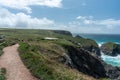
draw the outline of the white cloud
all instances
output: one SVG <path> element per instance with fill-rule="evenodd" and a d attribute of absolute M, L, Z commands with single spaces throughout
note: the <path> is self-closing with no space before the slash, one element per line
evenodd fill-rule
<path fill-rule="evenodd" d="M 101 25 L 108 26 L 120 26 L 120 20 L 113 19 L 109 19 L 99 20 L 93 20 L 93 17 L 91 16 L 86 17 L 88 16 L 79 16 L 75 19 L 78 20 L 76 22 L 87 24 L 91 24 L 94 25 L 92 24 L 96 25 L 100 25 L 103 26 Z"/>
<path fill-rule="evenodd" d="M 80 16 L 76 17 L 76 20 L 87 20 L 85 19 L 89 20 L 87 19 L 93 19 L 93 16 L 87 16 L 89 17 L 85 16 Z"/>
<path fill-rule="evenodd" d="M 44 17 L 44 18 L 39 19 L 35 17 L 31 17 L 30 15 L 27 15 L 23 13 L 19 13 L 15 14 L 10 12 L 6 9 L 0 8 L 1 12 L 0 13 L 0 27 L 15 28 L 49 28 L 49 27 L 54 25 L 54 21 L 52 20 L 50 20 Z"/>
<path fill-rule="evenodd" d="M 79 16 L 75 18 L 78 20 L 81 19 L 86 19 L 86 17 L 84 16 Z"/>
<path fill-rule="evenodd" d="M 12 8 L 16 9 L 25 10 L 29 13 L 31 13 L 31 9 L 30 6 L 35 6 L 33 5 L 40 6 L 44 6 L 51 7 L 51 8 L 55 7 L 59 8 L 62 7 L 62 0 L 0 0 L 0 5 L 6 7 Z"/>
<path fill-rule="evenodd" d="M 120 20 L 112 19 L 97 20 L 93 19 L 93 17 L 91 16 L 79 16 L 75 18 L 77 19 L 71 22 L 69 22 L 67 29 L 74 33 L 76 32 L 77 33 L 107 33 L 105 34 L 114 33 L 112 34 L 117 33 L 115 34 L 119 33 L 120 33 L 119 29 L 120 25 Z"/>
<path fill-rule="evenodd" d="M 108 19 L 104 20 L 97 22 L 102 25 L 111 26 L 118 26 L 119 25 L 120 27 L 120 20 L 111 19 Z"/>

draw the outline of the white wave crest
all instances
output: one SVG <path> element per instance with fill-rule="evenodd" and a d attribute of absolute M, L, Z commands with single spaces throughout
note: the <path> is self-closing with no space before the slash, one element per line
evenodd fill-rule
<path fill-rule="evenodd" d="M 120 66 L 120 55 L 116 56 L 115 57 L 106 55 L 103 53 L 101 53 L 101 57 L 105 62 L 114 66 Z"/>

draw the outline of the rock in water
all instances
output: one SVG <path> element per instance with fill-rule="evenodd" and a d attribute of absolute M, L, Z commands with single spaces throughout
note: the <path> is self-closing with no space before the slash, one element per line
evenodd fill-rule
<path fill-rule="evenodd" d="M 116 56 L 120 54 L 120 45 L 112 42 L 109 42 L 102 44 L 101 49 L 102 52 L 107 55 L 112 56 Z"/>

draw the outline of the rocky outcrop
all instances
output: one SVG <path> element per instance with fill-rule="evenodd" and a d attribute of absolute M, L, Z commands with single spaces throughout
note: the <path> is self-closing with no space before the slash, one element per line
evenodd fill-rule
<path fill-rule="evenodd" d="M 92 55 L 87 51 L 83 50 L 85 49 L 80 48 L 76 48 L 72 46 L 67 46 L 65 47 L 68 51 L 68 55 L 70 59 L 71 60 L 67 61 L 70 67 L 72 66 L 72 68 L 75 68 L 81 72 L 85 73 L 86 74 L 90 75 L 96 78 L 108 77 L 106 76 L 106 72 L 104 68 L 104 67 L 99 58 Z"/>
<path fill-rule="evenodd" d="M 120 67 L 115 67 L 111 65 L 105 63 L 105 62 L 101 63 L 103 64 L 106 71 L 106 75 L 108 76 L 110 80 L 120 80 Z"/>
<path fill-rule="evenodd" d="M 54 33 L 62 34 L 65 35 L 72 36 L 72 33 L 68 31 L 62 30 L 53 30 Z"/>
<path fill-rule="evenodd" d="M 90 54 L 96 54 L 94 55 L 100 56 L 101 55 L 99 47 L 95 47 L 94 45 L 90 45 L 92 46 L 83 47 L 84 49 L 89 51 L 90 52 L 92 53 Z"/>
<path fill-rule="evenodd" d="M 100 54 L 100 50 L 98 44 L 96 43 L 97 42 L 91 39 L 86 39 L 78 35 L 76 37 L 75 35 L 76 41 L 78 42 L 77 45 L 78 43 L 82 46 L 81 47 L 90 52 L 97 55 L 98 56 L 102 55 Z"/>
<path fill-rule="evenodd" d="M 119 67 L 115 67 L 106 63 L 100 58 L 91 54 L 90 52 L 85 50 L 82 48 L 78 48 L 71 46 L 65 46 L 66 49 L 68 53 L 67 53 L 63 56 L 59 58 L 59 61 L 66 65 L 71 66 L 69 67 L 74 68 L 78 70 L 79 71 L 94 77 L 97 78 L 106 78 L 114 80 L 120 80 L 120 69 Z"/>
<path fill-rule="evenodd" d="M 120 45 L 115 43 L 110 42 L 102 44 L 101 49 L 101 50 L 104 54 L 112 56 L 116 56 L 120 54 Z"/>

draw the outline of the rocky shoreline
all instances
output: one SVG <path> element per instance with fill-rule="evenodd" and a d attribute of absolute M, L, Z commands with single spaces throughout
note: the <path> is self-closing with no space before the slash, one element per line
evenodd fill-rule
<path fill-rule="evenodd" d="M 79 71 L 92 76 L 96 78 L 104 78 L 104 77 L 114 80 L 120 80 L 120 67 L 115 67 L 104 62 L 99 56 L 93 55 L 88 51 L 84 50 L 86 49 L 81 48 L 77 48 L 70 46 L 68 46 L 64 47 L 68 50 L 67 57 L 68 55 L 69 59 L 67 58 L 61 63 L 68 62 L 67 65 L 78 70 Z"/>
<path fill-rule="evenodd" d="M 83 47 L 76 48 L 72 46 L 68 46 L 64 47 L 68 50 L 67 56 L 70 58 L 68 60 L 67 58 L 61 63 L 68 62 L 67 65 L 78 70 L 79 71 L 92 76 L 96 78 L 100 78 L 104 77 L 103 78 L 105 77 L 112 80 L 120 80 L 120 67 L 115 67 L 109 64 L 108 64 L 102 60 L 100 56 L 101 56 L 101 53 L 99 52 L 104 51 L 103 44 L 100 48 L 99 46 L 97 47 L 96 47 L 92 45 L 91 46 Z M 116 49 L 112 49 L 113 52 L 108 52 L 110 51 L 106 49 L 106 52 L 112 53 L 114 54 L 114 52 L 119 53 L 120 52 L 115 52 L 120 50 L 120 49 L 117 47 L 119 47 L 116 43 L 115 46 L 118 46 L 114 48 Z M 77 36 L 78 39 L 79 37 L 79 39 L 83 37 Z M 76 44 L 80 45 L 81 44 L 77 43 Z M 114 56 L 117 54 L 113 55 L 110 56 Z M 93 40 L 92 40 L 93 42 L 95 41 Z M 74 43 L 76 42 L 72 42 Z M 119 50 L 117 50 L 118 48 Z"/>

